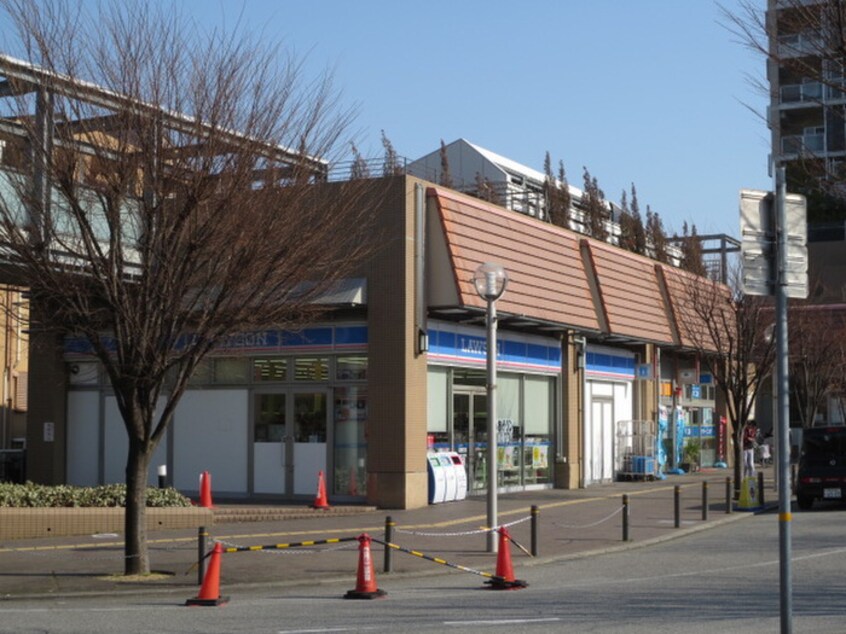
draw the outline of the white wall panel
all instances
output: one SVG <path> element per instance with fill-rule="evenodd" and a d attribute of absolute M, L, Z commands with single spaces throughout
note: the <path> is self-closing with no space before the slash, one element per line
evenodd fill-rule
<path fill-rule="evenodd" d="M 199 477 L 203 471 L 209 471 L 212 479 L 212 493 L 247 494 L 248 391 L 244 389 L 228 390 L 190 390 L 186 392 L 176 410 L 174 421 L 173 481 L 175 488 L 186 491 L 198 491 Z"/>
<path fill-rule="evenodd" d="M 105 483 L 125 483 L 126 463 L 128 452 L 128 439 L 125 427 L 114 396 L 106 396 L 104 408 L 105 423 L 104 434 L 105 455 L 104 460 L 104 471 Z M 157 471 L 158 465 L 166 464 L 167 456 L 167 437 L 165 437 L 158 446 L 148 469 L 148 485 L 157 486 Z M 164 399 L 160 399 L 158 411 L 161 407 Z"/>
<path fill-rule="evenodd" d="M 72 391 L 68 393 L 67 412 L 67 482 L 72 485 L 79 486 L 94 486 L 98 484 L 99 450 L 99 392 L 76 392 Z"/>

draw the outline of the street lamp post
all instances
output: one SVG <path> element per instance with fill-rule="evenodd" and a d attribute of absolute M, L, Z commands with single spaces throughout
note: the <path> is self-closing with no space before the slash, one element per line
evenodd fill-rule
<path fill-rule="evenodd" d="M 508 281 L 507 273 L 501 265 L 490 263 L 484 263 L 477 268 L 472 279 L 475 288 L 479 296 L 487 302 L 486 320 L 487 330 L 486 353 L 487 381 L 487 477 L 488 481 L 487 500 L 487 524 L 489 528 L 487 550 L 492 553 L 497 552 L 497 536 L 494 530 L 498 526 L 497 513 L 497 432 L 496 397 L 496 378 L 497 374 L 496 361 L 496 340 L 497 322 L 495 302 L 505 291 Z"/>

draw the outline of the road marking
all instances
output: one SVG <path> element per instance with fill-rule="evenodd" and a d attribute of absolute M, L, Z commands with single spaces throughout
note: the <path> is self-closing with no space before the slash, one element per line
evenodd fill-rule
<path fill-rule="evenodd" d="M 457 621 L 446 621 L 442 623 L 447 626 L 460 626 L 483 625 L 502 625 L 523 624 L 540 623 L 557 622 L 562 619 L 555 617 L 551 617 L 549 618 L 525 619 L 509 619 L 487 620 Z"/>
<path fill-rule="evenodd" d="M 283 630 L 278 632 L 277 634 L 317 634 L 333 632 L 362 631 L 377 629 L 376 627 L 362 627 L 358 626 L 354 628 L 342 627 L 344 628 L 329 628 L 311 629 L 289 630 Z"/>

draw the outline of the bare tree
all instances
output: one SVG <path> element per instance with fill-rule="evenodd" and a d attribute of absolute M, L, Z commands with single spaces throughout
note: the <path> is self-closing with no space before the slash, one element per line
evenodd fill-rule
<path fill-rule="evenodd" d="M 484 177 L 478 172 L 475 173 L 475 190 L 474 195 L 478 198 L 499 205 L 501 204 L 500 197 L 497 191 L 495 184 L 486 177 Z"/>
<path fill-rule="evenodd" d="M 632 227 L 634 248 L 633 251 L 641 255 L 648 255 L 647 240 L 646 230 L 640 210 L 635 183 L 631 184 L 631 199 L 630 206 L 632 218 Z"/>
<path fill-rule="evenodd" d="M 647 244 L 652 258 L 663 263 L 669 263 L 670 258 L 668 250 L 668 239 L 660 216 L 657 212 L 653 212 L 648 204 L 647 206 L 645 231 Z"/>
<path fill-rule="evenodd" d="M 620 206 L 621 211 L 619 217 L 620 236 L 619 237 L 619 246 L 624 249 L 632 252 L 636 252 L 635 222 L 629 206 L 627 193 L 624 189 L 621 193 Z"/>
<path fill-rule="evenodd" d="M 128 435 L 125 573 L 149 573 L 145 510 L 149 464 L 195 368 L 212 348 L 234 334 L 269 327 L 297 329 L 322 314 L 315 301 L 368 256 L 365 237 L 374 224 L 361 199 L 367 180 L 323 185 L 329 164 L 321 158 L 334 156 L 351 119 L 339 106 L 328 77 L 304 83 L 301 63 L 239 33 L 203 35 L 177 15 L 154 9 L 144 2 L 106 3 L 93 15 L 84 3 L 1 0 L 7 22 L 16 29 L 22 62 L 0 55 L 0 70 L 8 79 L 14 98 L 2 102 L 19 131 L 12 143 L 24 147 L 29 157 L 6 170 L 12 190 L 0 199 L 0 220 L 6 253 L 20 278 L 31 290 L 35 328 L 82 339 L 107 375 Z"/>
<path fill-rule="evenodd" d="M 813 426 L 818 414 L 824 413 L 828 397 L 839 392 L 843 385 L 846 368 L 846 342 L 843 337 L 846 332 L 846 317 L 838 311 L 825 306 L 815 306 L 804 302 L 791 305 L 789 314 L 790 334 L 790 386 L 794 404 L 804 428 Z"/>
<path fill-rule="evenodd" d="M 355 143 L 351 141 L 351 151 L 353 158 L 350 170 L 350 178 L 354 180 L 359 179 L 365 179 L 370 178 L 370 170 L 366 159 L 363 157 Z"/>
<path fill-rule="evenodd" d="M 679 318 L 683 338 L 697 351 L 703 365 L 712 375 L 716 385 L 725 396 L 734 439 L 734 464 L 735 488 L 739 491 L 742 460 L 742 432 L 754 409 L 755 399 L 764 380 L 770 373 L 774 357 L 774 337 L 770 336 L 773 314 L 770 298 L 743 294 L 739 289 L 739 271 L 734 270 L 728 287 L 685 272 L 679 274 L 686 282 Z"/>
<path fill-rule="evenodd" d="M 683 235 L 679 242 L 681 247 L 681 268 L 700 276 L 706 276 L 707 273 L 703 257 L 702 245 L 695 224 L 689 226 L 686 221 L 683 224 Z"/>
<path fill-rule="evenodd" d="M 454 186 L 449 164 L 447 148 L 442 138 L 440 144 L 439 156 L 440 160 L 440 173 L 439 184 L 445 187 L 452 189 Z"/>
<path fill-rule="evenodd" d="M 558 178 L 553 174 L 550 154 L 546 151 L 544 163 L 545 180 L 544 185 L 544 194 L 549 222 L 560 227 L 569 228 L 571 197 L 564 167 L 563 161 L 559 161 Z"/>
<path fill-rule="evenodd" d="M 583 167 L 584 190 L 582 204 L 585 216 L 585 230 L 591 236 L 600 240 L 607 241 L 609 235 L 607 224 L 610 216 L 607 204 L 604 199 L 604 193 L 599 187 L 597 179 L 591 176 L 587 168 Z"/>
<path fill-rule="evenodd" d="M 405 171 L 404 170 L 397 153 L 391 141 L 386 135 L 384 129 L 381 132 L 381 138 L 384 151 L 383 166 L 383 176 L 389 176 L 401 174 Z"/>

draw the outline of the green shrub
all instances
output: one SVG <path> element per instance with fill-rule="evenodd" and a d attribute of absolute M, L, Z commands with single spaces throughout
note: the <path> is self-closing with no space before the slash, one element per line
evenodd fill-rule
<path fill-rule="evenodd" d="M 22 484 L 0 483 L 0 507 L 31 508 L 64 507 L 126 507 L 126 486 L 122 484 L 113 484 L 94 487 L 78 487 L 67 485 L 48 486 L 29 482 Z M 147 487 L 147 507 L 191 507 L 191 501 L 173 488 L 162 489 Z"/>

